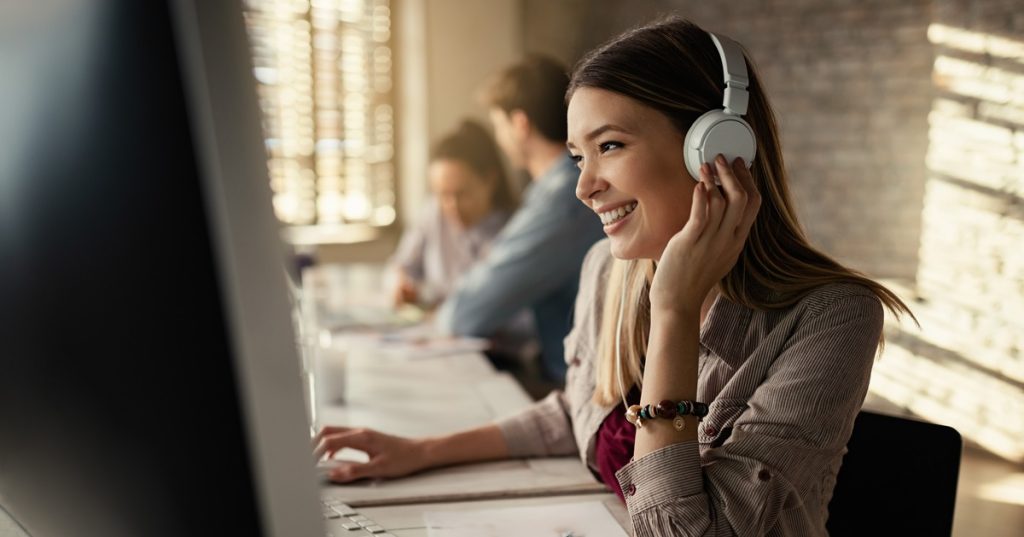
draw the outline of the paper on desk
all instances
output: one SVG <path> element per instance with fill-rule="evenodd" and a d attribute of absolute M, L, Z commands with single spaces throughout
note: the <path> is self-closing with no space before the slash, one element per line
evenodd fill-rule
<path fill-rule="evenodd" d="M 466 511 L 441 511 L 427 512 L 423 514 L 429 537 L 562 537 L 568 534 L 578 537 L 627 537 L 623 530 L 600 501 L 564 503 L 521 507 Z"/>
<path fill-rule="evenodd" d="M 489 340 L 481 338 L 441 336 L 432 334 L 413 334 L 398 332 L 393 332 L 382 336 L 380 343 L 380 349 L 385 352 L 394 353 L 402 353 L 412 357 L 427 357 L 486 351 L 490 346 Z"/>
<path fill-rule="evenodd" d="M 421 309 L 410 307 L 404 307 L 397 310 L 388 306 L 375 306 L 365 304 L 357 307 L 350 307 L 335 311 L 320 312 L 318 321 L 321 326 L 332 331 L 353 331 L 379 329 L 387 330 L 418 325 L 423 323 L 425 319 L 425 314 Z"/>
<path fill-rule="evenodd" d="M 325 491 L 328 495 L 352 506 L 375 506 L 402 503 L 426 503 L 430 502 L 523 497 L 559 493 L 607 492 L 606 486 L 597 481 L 576 457 L 561 457 L 544 467 L 550 471 L 560 464 L 559 472 L 543 473 L 522 459 L 512 459 L 455 466 L 431 470 L 397 479 L 363 481 L 326 487 Z"/>
<path fill-rule="evenodd" d="M 369 350 L 382 355 L 399 355 L 412 358 L 419 358 L 481 352 L 487 350 L 491 344 L 485 338 L 455 337 L 439 334 L 431 325 L 419 324 L 419 325 L 384 331 L 366 331 L 354 334 L 345 334 L 335 338 L 339 346 Z"/>

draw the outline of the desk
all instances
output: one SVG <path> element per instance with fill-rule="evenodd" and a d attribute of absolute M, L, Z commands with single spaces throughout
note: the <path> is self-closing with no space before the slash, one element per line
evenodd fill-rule
<path fill-rule="evenodd" d="M 321 405 L 318 411 L 322 423 L 373 428 L 387 433 L 405 436 L 422 436 L 448 433 L 485 424 L 520 411 L 531 403 L 531 399 L 510 375 L 495 370 L 481 353 L 467 353 L 420 358 L 375 352 L 371 344 L 348 345 L 344 334 L 338 334 L 322 353 L 344 353 L 347 364 L 347 401 L 340 405 Z M 598 482 L 576 457 L 500 461 L 442 468 L 395 480 L 367 481 L 346 485 L 324 484 L 321 497 L 346 503 L 363 515 L 377 522 L 397 537 L 427 536 L 423 515 L 427 511 L 475 510 L 586 501 L 601 501 L 623 528 L 628 528 L 628 517 L 621 501 Z M 341 528 L 342 519 L 328 519 L 328 528 L 335 535 L 361 535 Z M 318 267 L 316 276 L 323 278 L 335 269 Z"/>
<path fill-rule="evenodd" d="M 613 493 L 579 495 L 536 497 L 512 500 L 513 499 L 483 501 L 457 502 L 403 506 L 377 507 L 360 509 L 361 513 L 375 521 L 385 525 L 390 533 L 396 537 L 426 537 L 429 533 L 423 522 L 423 513 L 430 511 L 439 511 L 476 510 L 528 506 L 553 505 L 563 503 L 600 501 L 625 531 L 629 533 L 628 516 L 620 500 Z M 335 537 L 341 537 L 349 533 L 336 530 L 339 526 L 336 521 L 331 521 L 328 526 L 328 531 L 333 533 Z"/>

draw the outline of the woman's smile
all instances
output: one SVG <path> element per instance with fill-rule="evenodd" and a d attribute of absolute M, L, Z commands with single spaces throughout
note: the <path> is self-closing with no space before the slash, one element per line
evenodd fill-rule
<path fill-rule="evenodd" d="M 638 205 L 635 200 L 625 201 L 627 202 L 609 203 L 593 208 L 598 215 L 604 225 L 610 224 L 630 214 Z"/>
<path fill-rule="evenodd" d="M 596 210 L 597 213 L 603 224 L 603 229 L 606 234 L 611 235 L 623 227 L 631 220 L 634 212 L 639 205 L 635 200 L 624 204 L 613 204 L 616 206 L 606 206 Z"/>

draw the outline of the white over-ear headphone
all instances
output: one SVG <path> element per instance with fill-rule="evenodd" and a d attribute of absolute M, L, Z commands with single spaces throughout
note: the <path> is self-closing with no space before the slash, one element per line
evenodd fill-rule
<path fill-rule="evenodd" d="M 712 164 L 715 157 L 722 153 L 730 164 L 736 157 L 742 157 L 749 169 L 756 154 L 756 142 L 752 128 L 742 117 L 747 111 L 749 95 L 747 91 L 748 81 L 746 66 L 742 51 L 738 45 L 731 39 L 708 32 L 721 56 L 726 87 L 724 93 L 723 108 L 709 111 L 699 117 L 687 132 L 684 142 L 685 162 L 688 171 L 695 180 L 699 180 L 699 171 L 702 164 L 706 162 Z"/>

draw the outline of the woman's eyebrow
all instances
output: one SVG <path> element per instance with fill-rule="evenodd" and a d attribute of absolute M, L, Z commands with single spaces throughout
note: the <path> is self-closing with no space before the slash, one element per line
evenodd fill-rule
<path fill-rule="evenodd" d="M 630 134 L 629 130 L 617 125 L 608 123 L 600 126 L 594 129 L 584 136 L 584 141 L 589 141 L 606 132 L 611 131 L 617 131 L 626 134 Z M 572 148 L 576 147 L 571 141 L 567 141 L 567 147 Z"/>

